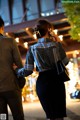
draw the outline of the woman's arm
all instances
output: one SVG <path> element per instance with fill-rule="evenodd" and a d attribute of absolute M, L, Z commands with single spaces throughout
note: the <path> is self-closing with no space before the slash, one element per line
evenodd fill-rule
<path fill-rule="evenodd" d="M 25 68 L 19 68 L 21 69 L 16 68 L 15 70 L 18 77 L 26 77 L 31 74 L 33 73 L 33 71 L 25 70 Z"/>
<path fill-rule="evenodd" d="M 26 59 L 24 67 L 20 68 L 16 68 L 16 70 L 15 70 L 18 77 L 22 76 L 26 77 L 31 74 L 33 73 L 34 67 L 34 60 L 33 55 L 31 51 L 31 48 L 29 48 L 26 55 Z"/>

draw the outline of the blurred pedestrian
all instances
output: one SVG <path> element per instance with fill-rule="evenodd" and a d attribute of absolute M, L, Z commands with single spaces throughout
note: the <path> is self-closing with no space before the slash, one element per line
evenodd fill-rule
<path fill-rule="evenodd" d="M 14 64 L 19 68 L 23 67 L 19 51 L 16 43 L 15 40 L 9 37 L 4 36 L 4 22 L 2 18 L 0 16 L 0 120 L 5 119 L 3 120 L 8 120 L 8 105 L 12 113 L 14 120 L 24 120 L 24 116 L 23 112 L 22 101 L 21 90 L 18 85 L 16 81 L 18 81 L 15 79 L 17 79 L 13 69 L 13 64 Z"/>
<path fill-rule="evenodd" d="M 34 68 L 34 61 L 36 65 L 36 69 L 39 73 L 39 75 L 36 84 L 36 91 L 39 98 L 41 104 L 46 114 L 46 118 L 49 120 L 62 120 L 67 116 L 66 113 L 66 100 L 65 87 L 64 82 L 62 82 L 59 80 L 58 80 L 55 68 L 55 63 L 53 51 L 56 47 L 57 42 L 59 45 L 59 51 L 61 59 L 65 65 L 67 65 L 69 61 L 63 48 L 60 42 L 59 41 L 58 43 L 59 39 L 54 33 L 53 30 L 53 26 L 49 21 L 42 19 L 43 20 L 39 20 L 36 24 L 35 29 L 34 33 L 35 32 L 38 39 L 38 42 L 35 44 L 29 47 L 28 52 L 27 50 L 26 61 L 24 67 L 25 68 L 19 69 L 17 71 L 18 76 L 27 76 L 33 72 Z"/>

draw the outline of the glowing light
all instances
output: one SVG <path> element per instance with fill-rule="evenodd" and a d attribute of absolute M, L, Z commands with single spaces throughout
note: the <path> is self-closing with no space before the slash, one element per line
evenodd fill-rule
<path fill-rule="evenodd" d="M 26 28 L 26 31 L 30 30 L 28 29 L 30 28 Z"/>
<path fill-rule="evenodd" d="M 10 34 L 6 33 L 7 36 Z"/>
<path fill-rule="evenodd" d="M 19 37 L 15 38 L 16 42 L 19 43 L 19 38 L 17 38 Z"/>
<path fill-rule="evenodd" d="M 59 37 L 62 42 L 63 40 L 63 35 L 59 35 L 58 37 Z"/>
<path fill-rule="evenodd" d="M 51 14 L 47 13 L 46 12 L 46 16 L 49 16 Z"/>
<path fill-rule="evenodd" d="M 80 33 L 78 33 L 78 36 L 80 36 Z"/>
<path fill-rule="evenodd" d="M 36 33 L 33 34 L 34 39 L 37 39 Z"/>
<path fill-rule="evenodd" d="M 50 15 L 53 15 L 55 13 L 51 12 Z"/>
<path fill-rule="evenodd" d="M 41 16 L 45 16 L 45 14 L 43 13 L 41 13 Z"/>
<path fill-rule="evenodd" d="M 25 42 L 24 44 L 25 48 L 28 48 L 28 42 Z"/>
<path fill-rule="evenodd" d="M 58 30 L 56 29 L 52 31 L 55 32 L 53 33 L 57 34 Z"/>
<path fill-rule="evenodd" d="M 75 54 L 79 54 L 79 51 L 75 50 L 75 52 L 74 50 Z"/>

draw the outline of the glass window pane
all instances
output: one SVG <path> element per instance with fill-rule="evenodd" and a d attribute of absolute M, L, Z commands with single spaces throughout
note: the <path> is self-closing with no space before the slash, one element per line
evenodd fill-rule
<path fill-rule="evenodd" d="M 22 22 L 23 15 L 22 2 L 21 1 L 23 0 L 14 0 L 10 1 L 12 2 L 12 18 L 13 24 L 16 24 Z M 4 20 L 5 21 L 5 25 L 9 25 L 10 24 L 9 21 L 10 23 L 9 18 L 9 11 L 8 4 L 8 0 L 0 0 L 0 14 Z"/>
<path fill-rule="evenodd" d="M 0 0 L 0 15 L 3 19 L 5 23 L 5 25 L 9 25 L 9 18 L 8 5 L 7 0 Z"/>
<path fill-rule="evenodd" d="M 41 16 L 49 16 L 55 14 L 57 14 L 63 12 L 62 5 L 61 1 L 59 0 L 59 1 L 56 5 L 56 10 L 55 7 L 55 1 L 53 0 L 40 0 L 41 4 Z"/>
<path fill-rule="evenodd" d="M 27 10 L 26 17 L 27 15 L 27 20 L 32 20 L 38 18 L 38 9 L 37 0 L 27 0 L 26 5 Z"/>
<path fill-rule="evenodd" d="M 41 4 L 41 16 L 48 16 L 52 14 L 54 14 L 55 11 L 54 10 L 55 8 L 53 0 L 40 0 Z"/>
<path fill-rule="evenodd" d="M 13 3 L 12 12 L 13 18 L 13 22 L 14 24 L 22 22 L 23 15 L 22 2 L 21 1 L 23 0 L 14 0 Z"/>

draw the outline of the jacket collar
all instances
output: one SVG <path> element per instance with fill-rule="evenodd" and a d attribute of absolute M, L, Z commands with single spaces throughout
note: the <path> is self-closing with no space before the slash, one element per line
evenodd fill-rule
<path fill-rule="evenodd" d="M 39 43 L 48 42 L 49 42 L 53 41 L 48 38 L 41 38 L 39 39 L 38 40 Z"/>

